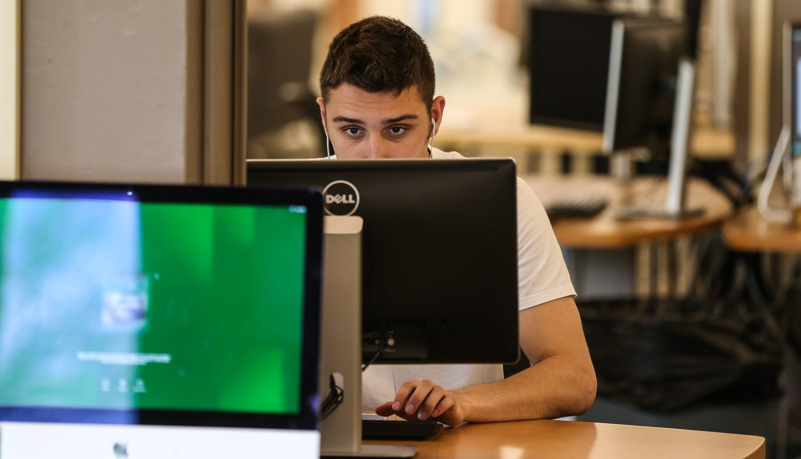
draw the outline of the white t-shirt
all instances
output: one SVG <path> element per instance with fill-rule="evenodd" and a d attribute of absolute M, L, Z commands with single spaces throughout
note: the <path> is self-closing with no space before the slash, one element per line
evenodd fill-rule
<path fill-rule="evenodd" d="M 529 186 L 519 176 L 517 180 L 519 309 L 522 310 L 560 298 L 576 295 L 559 246 L 543 206 Z M 393 400 L 398 388 L 403 382 L 411 380 L 428 379 L 448 390 L 471 385 L 497 381 L 503 378 L 503 368 L 501 364 L 461 365 L 426 364 L 420 365 L 403 364 L 395 365 L 374 364 L 367 368 L 362 377 L 362 405 L 364 410 L 371 410 L 385 402 Z M 435 148 L 431 150 L 433 159 L 455 159 L 464 158 L 461 154 L 454 152 L 444 152 Z"/>

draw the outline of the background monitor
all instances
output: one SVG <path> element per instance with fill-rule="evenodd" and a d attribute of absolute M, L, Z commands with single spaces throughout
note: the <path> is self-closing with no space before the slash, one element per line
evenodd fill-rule
<path fill-rule="evenodd" d="M 628 178 L 630 166 L 628 153 L 636 149 L 647 149 L 651 158 L 668 165 L 653 172 L 667 174 L 667 187 L 664 207 L 622 208 L 618 210 L 618 218 L 683 218 L 703 213 L 703 208 L 688 209 L 686 205 L 686 178 L 693 119 L 693 106 L 695 82 L 695 62 L 689 57 L 687 27 L 685 23 L 665 19 L 640 18 L 615 20 L 610 55 L 609 84 L 603 138 L 604 152 L 614 154 L 612 172 L 616 177 L 624 180 Z"/>
<path fill-rule="evenodd" d="M 517 361 L 519 351 L 517 320 L 518 310 L 516 200 L 516 179 L 514 162 L 509 159 L 475 159 L 458 160 L 248 160 L 248 187 L 312 184 L 324 189 L 327 212 L 333 215 L 354 215 L 362 218 L 363 281 L 363 360 L 384 363 L 500 363 Z"/>
<path fill-rule="evenodd" d="M 604 128 L 610 65 L 609 58 L 612 39 L 612 25 L 616 19 L 660 19 L 654 14 L 645 15 L 619 8 L 607 1 L 600 1 L 593 3 L 586 2 L 569 5 L 533 5 L 528 7 L 526 21 L 526 35 L 522 44 L 524 60 L 529 74 L 529 123 L 549 125 L 601 132 Z M 702 0 L 684 0 L 682 21 L 686 26 L 687 55 L 692 59 L 696 58 L 698 35 L 702 6 Z"/>
<path fill-rule="evenodd" d="M 667 19 L 647 18 L 630 18 L 615 20 L 609 57 L 609 73 L 603 135 L 603 147 L 606 154 L 638 148 L 645 148 L 654 156 L 665 159 L 669 153 L 671 136 L 674 123 L 674 110 L 676 105 L 679 62 L 688 55 L 687 29 L 684 23 Z"/>
<path fill-rule="evenodd" d="M 600 132 L 603 128 L 609 67 L 609 51 L 613 22 L 619 15 L 602 8 L 584 9 L 547 7 L 529 7 L 527 14 L 526 62 L 529 73 L 529 123 L 574 128 Z"/>
<path fill-rule="evenodd" d="M 0 413 L 3 457 L 57 457 L 70 450 L 78 457 L 113 457 L 122 450 L 145 457 L 252 457 L 258 449 L 282 457 L 318 457 L 320 436 L 316 429 L 322 218 L 322 199 L 319 191 L 230 188 L 13 182 L 0 184 Z"/>

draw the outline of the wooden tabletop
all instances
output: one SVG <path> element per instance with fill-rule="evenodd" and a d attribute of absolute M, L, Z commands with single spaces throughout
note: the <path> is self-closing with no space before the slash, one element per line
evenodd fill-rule
<path fill-rule="evenodd" d="M 440 145 L 445 148 L 460 151 L 472 148 L 497 148 L 520 147 L 535 150 L 543 149 L 548 150 L 568 151 L 580 154 L 600 154 L 602 145 L 602 138 L 601 133 L 564 128 L 540 125 L 525 126 L 521 127 L 514 124 L 486 129 L 453 128 L 445 123 L 434 139 L 435 145 Z"/>
<path fill-rule="evenodd" d="M 602 133 L 542 125 L 520 125 L 516 123 L 509 123 L 503 126 L 492 126 L 488 128 L 470 128 L 454 127 L 444 123 L 435 140 L 435 144 L 444 148 L 460 151 L 472 148 L 501 148 L 516 147 L 559 152 L 568 151 L 575 154 L 600 154 L 602 147 Z M 693 155 L 708 158 L 727 158 L 733 155 L 735 148 L 735 141 L 731 130 L 706 127 L 699 127 L 693 131 L 690 149 Z"/>
<path fill-rule="evenodd" d="M 718 458 L 765 458 L 765 439 L 761 437 L 700 431 L 571 421 L 536 420 L 497 423 L 467 424 L 453 428 L 446 428 L 429 440 L 414 442 L 365 442 L 375 444 L 417 445 L 418 449 L 415 459 L 456 458 L 479 458 L 483 459 L 502 458 L 628 458 L 669 459 Z"/>
<path fill-rule="evenodd" d="M 632 247 L 644 243 L 659 241 L 708 230 L 720 225 L 732 215 L 732 205 L 722 194 L 703 181 L 692 179 L 688 181 L 687 198 L 687 208 L 704 208 L 704 214 L 678 219 L 653 218 L 630 220 L 622 220 L 616 217 L 619 207 L 627 204 L 636 206 L 647 205 L 658 209 L 665 201 L 666 184 L 663 179 L 649 178 L 638 178 L 625 185 L 605 176 L 578 176 L 556 177 L 528 176 L 524 178 L 545 205 L 575 188 L 607 196 L 610 203 L 601 214 L 591 218 L 581 218 L 559 219 L 552 222 L 556 237 L 563 248 L 584 248 L 607 249 Z"/>
<path fill-rule="evenodd" d="M 755 207 L 747 207 L 742 209 L 734 216 L 725 222 L 722 228 L 724 242 L 733 249 L 741 251 L 757 251 L 795 253 L 801 253 L 801 228 L 788 223 L 781 223 L 769 221 L 763 218 Z"/>

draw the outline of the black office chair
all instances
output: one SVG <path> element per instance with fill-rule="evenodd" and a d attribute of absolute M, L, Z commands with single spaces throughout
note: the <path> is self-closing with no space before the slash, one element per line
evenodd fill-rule
<path fill-rule="evenodd" d="M 248 157 L 256 157 L 256 149 L 261 151 L 257 157 L 310 157 L 323 156 L 325 151 L 324 134 L 319 115 L 319 109 L 315 101 L 316 95 L 309 83 L 312 55 L 312 45 L 314 33 L 319 18 L 317 12 L 303 9 L 280 14 L 266 12 L 254 14 L 248 17 L 248 103 L 247 117 L 249 146 Z M 315 139 L 307 151 L 293 151 L 286 141 L 287 135 L 281 131 L 300 121 L 305 122 Z"/>

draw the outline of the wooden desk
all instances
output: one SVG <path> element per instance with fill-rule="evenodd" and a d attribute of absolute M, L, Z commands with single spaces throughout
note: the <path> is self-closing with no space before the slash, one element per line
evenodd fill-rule
<path fill-rule="evenodd" d="M 765 458 L 765 439 L 761 437 L 698 431 L 571 421 L 538 420 L 496 423 L 470 424 L 444 429 L 434 437 L 421 442 L 365 442 L 376 444 L 388 443 L 418 446 L 416 459 L 455 458 L 479 458 L 483 459 L 502 458 L 637 458 L 659 459 L 726 458 Z"/>
<path fill-rule="evenodd" d="M 732 215 L 732 205 L 722 194 L 703 181 L 693 180 L 688 181 L 687 202 L 689 207 L 702 207 L 707 210 L 701 215 L 684 219 L 658 219 L 620 220 L 616 218 L 615 213 L 618 206 L 627 202 L 635 205 L 649 203 L 658 206 L 665 202 L 665 181 L 648 178 L 634 179 L 630 185 L 623 185 L 608 177 L 591 176 L 567 177 L 556 177 L 528 176 L 524 178 L 545 205 L 560 194 L 577 187 L 605 194 L 609 199 L 610 204 L 600 215 L 590 218 L 561 219 L 552 223 L 557 238 L 562 248 L 581 248 L 604 249 L 629 248 L 640 244 L 665 240 L 714 228 Z"/>
<path fill-rule="evenodd" d="M 602 145 L 602 137 L 600 133 L 563 128 L 539 125 L 519 127 L 514 124 L 490 129 L 473 129 L 453 128 L 444 124 L 435 137 L 435 144 L 446 148 L 458 151 L 479 148 L 524 148 L 534 150 L 549 150 L 568 151 L 579 154 L 600 154 Z"/>
<path fill-rule="evenodd" d="M 764 219 L 755 207 L 748 207 L 740 210 L 736 215 L 725 222 L 722 228 L 722 232 L 725 243 L 733 249 L 741 251 L 762 252 L 801 253 L 801 228 L 788 224 L 773 222 Z"/>
<path fill-rule="evenodd" d="M 448 126 L 445 122 L 435 138 L 435 144 L 444 148 L 459 151 L 474 149 L 509 148 L 523 148 L 532 150 L 555 151 L 561 152 L 566 151 L 576 154 L 596 155 L 601 153 L 602 145 L 602 133 L 540 125 L 529 125 L 521 126 L 513 122 L 501 127 L 472 129 Z M 729 158 L 734 154 L 735 142 L 733 133 L 729 130 L 706 127 L 699 127 L 694 130 L 691 141 L 690 150 L 694 156 L 706 158 Z"/>

